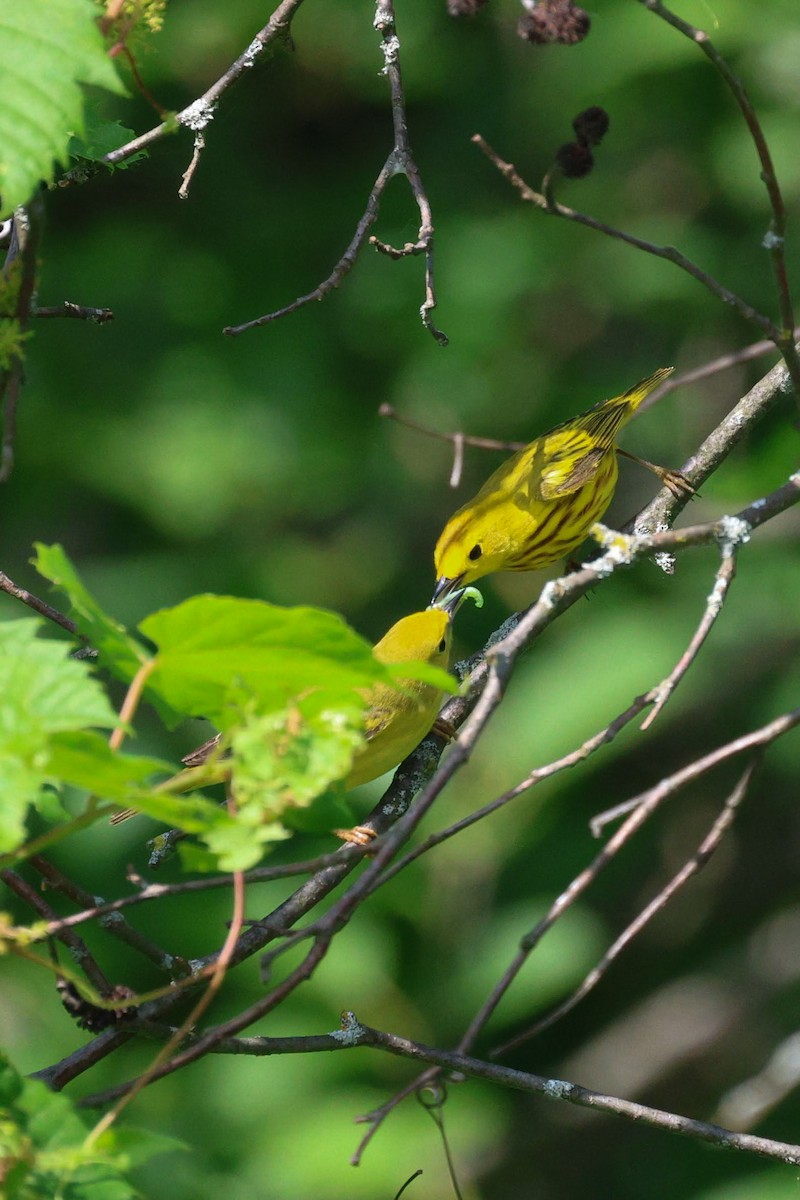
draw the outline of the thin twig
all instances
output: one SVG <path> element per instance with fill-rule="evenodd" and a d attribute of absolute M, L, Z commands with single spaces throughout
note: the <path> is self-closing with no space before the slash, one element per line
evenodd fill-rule
<path fill-rule="evenodd" d="M 85 1142 L 85 1149 L 93 1146 L 139 1093 L 156 1078 L 161 1067 L 194 1027 L 222 986 L 229 967 L 245 916 L 245 882 L 241 871 L 234 871 L 233 914 L 227 936 L 212 968 L 209 984 L 180 1027 L 161 1049 L 145 1071 L 120 1097 L 112 1109 L 97 1122 Z M 235 813 L 235 802 L 228 791 L 228 810 Z"/>
<path fill-rule="evenodd" d="M 716 818 L 710 830 L 695 853 L 643 909 L 619 936 L 570 996 L 544 1017 L 538 1020 L 527 1030 L 495 1048 L 491 1054 L 499 1056 L 504 1054 L 536 1036 L 554 1024 L 569 1012 L 597 986 L 613 963 L 632 941 L 690 879 L 705 867 L 735 819 L 736 811 L 746 794 L 753 775 L 761 760 L 760 754 L 747 767 Z"/>
<path fill-rule="evenodd" d="M 548 1079 L 456 1053 L 441 1050 L 356 1024 L 351 1034 L 352 1044 L 379 1047 L 396 1056 L 434 1065 L 444 1070 L 493 1082 L 514 1090 L 519 1090 L 622 1117 L 667 1132 L 677 1133 L 727 1149 L 749 1153 L 800 1166 L 800 1146 L 733 1131 L 628 1100 L 595 1092 L 564 1080 Z"/>
<path fill-rule="evenodd" d="M 244 919 L 244 885 L 242 872 L 234 872 L 233 912 L 228 933 L 216 961 L 207 988 L 179 1028 L 157 1054 L 148 1068 L 120 1097 L 111 1110 L 103 1116 L 89 1134 L 84 1144 L 87 1149 L 94 1145 L 99 1137 L 110 1127 L 120 1114 L 151 1081 L 158 1077 L 159 1069 L 182 1042 L 187 1032 L 194 1029 L 197 1022 L 212 1002 L 223 984 Z M 230 795 L 228 801 L 229 807 L 234 807 Z"/>
<path fill-rule="evenodd" d="M 30 858 L 30 865 L 42 875 L 52 889 L 59 891 L 75 903 L 93 911 L 93 915 L 101 917 L 100 924 L 111 936 L 126 944 L 160 968 L 166 970 L 172 975 L 186 975 L 189 969 L 185 961 L 163 950 L 118 914 L 112 906 L 97 905 L 97 900 L 66 875 L 48 860 L 38 854 Z M 48 923 L 44 936 L 51 937 L 71 928 L 80 922 L 70 918 L 53 917 Z M 98 911 L 105 906 L 105 912 Z"/>
<path fill-rule="evenodd" d="M 646 817 L 665 799 L 673 795 L 687 785 L 729 759 L 751 750 L 766 746 L 800 724 L 800 707 L 787 713 L 757 730 L 734 739 L 671 775 L 661 780 L 658 784 L 623 803 L 596 815 L 591 822 L 592 836 L 599 837 L 607 825 L 631 813 L 630 821 L 638 822 Z M 643 810 L 643 818 L 638 816 Z"/>
<path fill-rule="evenodd" d="M 4 281 L 8 282 L 14 270 L 19 272 L 13 315 L 17 325 L 17 337 L 21 348 L 29 324 L 35 292 L 39 263 L 39 253 L 43 220 L 43 202 L 40 195 L 36 195 L 26 207 L 17 209 L 13 218 L 12 235 L 3 267 Z M 13 472 L 17 409 L 24 378 L 24 351 L 20 348 L 9 356 L 8 365 L 0 371 L 0 407 L 3 423 L 2 443 L 0 447 L 0 484 L 7 482 Z"/>
<path fill-rule="evenodd" d="M 353 267 L 370 229 L 378 218 L 380 198 L 389 180 L 394 175 L 394 150 L 382 168 L 369 195 L 366 207 L 347 248 L 332 270 L 329 276 L 310 292 L 279 309 L 238 325 L 224 328 L 223 333 L 228 336 L 236 336 L 250 329 L 270 323 L 294 312 L 311 302 L 323 299 L 326 294 L 336 288 Z"/>
<path fill-rule="evenodd" d="M 671 262 L 701 283 L 725 305 L 733 308 L 745 319 L 760 329 L 782 350 L 782 332 L 769 318 L 754 308 L 741 297 L 728 289 L 674 247 L 658 245 L 630 234 L 595 218 L 568 207 L 536 191 L 521 178 L 513 164 L 504 161 L 480 134 L 475 134 L 471 139 L 518 192 L 523 200 L 532 204 L 548 215 L 556 216 L 581 224 L 651 255 Z"/>
<path fill-rule="evenodd" d="M 73 958 L 97 992 L 102 996 L 110 993 L 112 989 L 110 983 L 82 938 L 70 930 L 62 930 L 57 937 L 69 950 Z M 41 895 L 13 870 L 1 870 L 0 878 L 6 885 L 13 892 L 44 920 L 51 921 L 57 918 L 57 914 Z"/>
<path fill-rule="evenodd" d="M 77 625 L 68 617 L 25 589 L 14 583 L 4 572 L 0 571 L 0 590 L 18 600 L 49 620 L 54 622 L 72 635 L 86 642 L 86 638 L 78 633 Z"/>
<path fill-rule="evenodd" d="M 411 1095 L 418 1094 L 420 1089 L 434 1083 L 442 1073 L 435 1067 L 430 1066 L 397 1091 L 379 1107 L 356 1117 L 355 1123 L 370 1126 L 360 1140 L 349 1161 L 351 1166 L 359 1166 L 366 1150 L 383 1123 L 399 1104 Z"/>
<path fill-rule="evenodd" d="M 315 1039 L 322 1051 L 362 1048 L 380 1049 L 400 1058 L 428 1064 L 440 1071 L 487 1081 L 505 1087 L 621 1117 L 666 1132 L 676 1133 L 726 1149 L 749 1153 L 794 1165 L 800 1165 L 800 1146 L 746 1133 L 742 1133 L 618 1097 L 592 1091 L 565 1080 L 546 1078 L 454 1052 L 442 1050 L 361 1024 L 353 1013 L 343 1013 L 342 1030 Z M 238 1053 L 275 1053 L 274 1043 L 291 1039 L 252 1039 L 239 1039 Z M 235 1051 L 230 1042 L 224 1049 L 228 1054 Z"/>
<path fill-rule="evenodd" d="M 652 724 L 671 697 L 675 689 L 688 670 L 704 643 L 721 611 L 736 572 L 736 548 L 728 550 L 723 545 L 722 552 L 722 562 L 716 574 L 714 587 L 708 597 L 702 618 L 687 648 L 671 672 L 651 693 L 655 702 L 653 707 L 642 722 L 640 728 L 643 732 Z"/>
<path fill-rule="evenodd" d="M 745 394 L 682 466 L 682 472 L 688 474 L 695 488 L 699 488 L 725 460 L 732 451 L 793 387 L 785 365 L 782 361 L 774 367 Z M 650 502 L 631 520 L 622 527 L 624 531 L 643 532 L 666 531 L 688 501 L 688 497 L 679 499 L 663 487 Z"/>
<path fill-rule="evenodd" d="M 425 255 L 425 299 L 420 309 L 422 323 L 440 345 L 447 345 L 448 337 L 433 324 L 432 315 L 436 302 L 433 278 L 433 226 L 430 205 L 409 142 L 405 99 L 399 57 L 400 42 L 397 36 L 393 0 L 376 0 L 374 26 L 381 35 L 384 63 L 383 72 L 387 77 L 390 87 L 394 145 L 375 181 L 351 241 L 327 278 L 311 291 L 286 306 L 236 326 L 228 326 L 222 331 L 229 336 L 236 336 L 250 329 L 270 323 L 294 312 L 313 301 L 319 301 L 338 286 L 353 267 L 373 225 L 377 219 L 383 194 L 390 180 L 397 174 L 405 175 L 419 211 L 420 221 L 417 241 L 397 249 L 375 239 L 370 239 L 377 249 L 395 259 L 418 254 Z"/>
<path fill-rule="evenodd" d="M 423 842 L 409 851 L 389 867 L 382 877 L 383 883 L 398 874 L 418 858 L 449 839 L 487 817 L 511 801 L 526 793 L 541 782 L 577 765 L 614 740 L 618 734 L 652 702 L 651 692 L 637 697 L 627 709 L 576 749 L 546 765 L 532 770 L 526 778 L 491 801 L 447 827 L 431 835 Z"/>
<path fill-rule="evenodd" d="M 454 449 L 454 459 L 449 485 L 454 488 L 458 487 L 463 469 L 463 448 L 468 446 L 486 450 L 513 453 L 525 448 L 529 443 L 525 441 L 495 439 L 467 434 L 460 430 L 448 432 L 439 430 L 401 414 L 389 402 L 383 402 L 378 409 L 378 415 L 396 422 L 425 436 L 450 443 Z M 747 361 L 751 361 L 777 349 L 772 339 L 763 339 L 738 351 L 721 356 L 700 366 L 672 376 L 663 383 L 645 400 L 637 411 L 637 415 L 658 403 L 668 394 L 678 389 L 714 375 Z M 731 415 L 732 422 L 742 421 L 745 402 L 752 393 L 748 394 L 736 407 Z M 765 381 L 761 380 L 754 390 L 761 389 Z M 800 337 L 800 325 L 794 331 L 796 337 Z M 700 460 L 702 448 L 694 458 Z M 766 391 L 775 396 L 775 392 L 768 387 Z M 774 371 L 780 372 L 783 368 L 779 365 Z"/>
<path fill-rule="evenodd" d="M 733 72 L 726 61 L 713 44 L 707 33 L 680 18 L 659 0 L 638 0 L 642 4 L 693 42 L 712 63 L 731 91 L 741 111 L 756 150 L 760 166 L 760 176 L 766 187 L 772 212 L 771 227 L 763 242 L 764 247 L 769 251 L 775 276 L 782 327 L 775 341 L 782 354 L 800 399 L 800 361 L 794 339 L 795 322 L 787 271 L 785 254 L 786 210 L 766 137 L 743 83 Z"/>
<path fill-rule="evenodd" d="M 776 350 L 774 341 L 770 339 L 763 339 L 737 350 L 724 354 L 697 367 L 669 377 L 649 396 L 640 405 L 637 412 L 642 413 L 677 389 L 705 379 L 746 362 L 752 361 Z M 793 332 L 794 340 L 800 339 L 800 326 L 796 326 Z"/>
<path fill-rule="evenodd" d="M 254 1021 L 253 1012 L 257 1007 L 259 1017 L 264 1016 L 277 1007 L 303 982 L 310 978 L 328 950 L 330 941 L 317 938 L 299 966 L 292 971 L 286 979 L 256 1005 L 221 1026 L 216 1027 L 196 1040 L 169 1061 L 161 1063 L 148 1079 L 148 1083 L 154 1082 L 200 1058 L 204 1057 L 218 1041 L 239 1032 Z M 137 1084 L 139 1080 L 131 1080 L 82 1099 L 81 1106 L 97 1107 L 124 1096 Z M 231 954 L 231 964 L 235 955 Z"/>
<path fill-rule="evenodd" d="M 266 1037 L 232 1038 L 217 1044 L 214 1052 L 257 1057 L 298 1053 L 338 1052 L 362 1048 L 381 1049 L 399 1057 L 431 1064 L 420 1078 L 433 1080 L 443 1072 L 482 1079 L 512 1089 L 528 1092 L 618 1116 L 665 1131 L 677 1133 L 728 1149 L 750 1153 L 797 1165 L 800 1161 L 800 1146 L 735 1131 L 583 1088 L 564 1080 L 548 1079 L 454 1052 L 444 1051 L 363 1025 L 350 1013 L 343 1013 L 341 1029 L 329 1034 L 276 1038 Z M 380 1110 L 357 1119 L 361 1122 L 371 1122 Z M 404 1090 L 405 1096 L 418 1089 L 415 1085 Z"/>
<path fill-rule="evenodd" d="M 100 919 L 105 928 L 103 917 L 129 907 L 162 898 L 215 889 L 233 887 L 234 875 L 225 875 L 184 881 L 172 884 L 145 884 L 137 893 L 112 901 L 100 903 L 88 903 L 82 911 L 58 919 L 47 925 L 43 931 L 43 936 L 54 936 L 62 929 L 74 927 L 91 920 Z M 317 872 L 337 861 L 338 851 L 312 859 L 271 867 L 260 867 L 245 873 L 245 884 L 276 880 Z M 113 930 L 115 925 L 109 922 L 107 927 Z M 362 848 L 361 854 L 368 848 Z"/>
<path fill-rule="evenodd" d="M 188 166 L 182 177 L 181 185 L 177 193 L 181 199 L 188 199 L 190 187 L 198 166 L 201 154 L 205 147 L 205 138 L 202 130 L 198 130 L 195 134 L 194 145 L 192 157 Z"/>
<path fill-rule="evenodd" d="M 69 318 L 83 320 L 98 324 L 104 324 L 114 319 L 114 312 L 108 308 L 99 308 L 83 306 L 69 301 L 64 301 L 61 305 L 46 307 L 34 307 L 30 315 L 38 319 L 57 318 Z"/>
<path fill-rule="evenodd" d="M 586 891 L 665 799 L 727 759 L 754 748 L 767 745 L 800 723 L 800 708 L 756 731 L 723 746 L 668 777 L 624 806 L 630 816 L 595 857 L 554 901 L 545 915 L 521 941 L 516 955 L 470 1024 L 459 1044 L 459 1049 L 469 1049 L 526 962 L 531 953 L 549 930 Z M 591 827 L 594 836 L 600 836 L 596 818 Z M 617 816 L 624 815 L 620 810 L 615 810 Z"/>
<path fill-rule="evenodd" d="M 590 588 L 630 560 L 658 549 L 695 545 L 761 524 L 800 499 L 800 473 L 781 488 L 742 511 L 737 518 L 726 518 L 693 528 L 631 539 L 629 553 L 622 555 L 613 545 L 604 556 L 561 580 L 546 585 L 539 601 L 524 616 L 511 618 L 502 628 L 502 640 L 496 641 L 476 661 L 467 695 L 455 697 L 443 709 L 443 717 L 462 731 L 441 769 L 430 780 L 444 744 L 441 739 L 429 737 L 404 765 L 414 764 L 414 772 L 399 770 L 387 796 L 401 797 L 401 804 L 408 804 L 426 779 L 430 779 L 398 821 L 394 804 L 379 804 L 372 817 L 379 831 L 385 830 L 366 869 L 307 935 L 315 940 L 299 966 L 260 1001 L 223 1026 L 210 1030 L 197 1042 L 159 1070 L 157 1078 L 203 1056 L 219 1039 L 237 1034 L 281 1003 L 296 987 L 309 978 L 326 953 L 331 941 L 363 900 L 381 885 L 381 876 L 401 846 L 405 844 L 447 782 L 468 759 L 477 740 L 499 702 L 517 656 L 548 625 Z M 353 870 L 354 860 L 348 845 L 340 850 L 341 862 L 322 870 L 262 922 L 242 931 L 231 961 L 237 963 L 264 948 L 319 902 Z M 48 1083 L 59 1087 L 63 1070 L 73 1077 L 78 1066 L 73 1055 L 69 1061 L 49 1068 Z M 159 1019 L 167 1002 L 159 1001 L 142 1012 L 144 1019 Z M 92 1102 L 105 1102 L 111 1096 L 92 1097 Z M 113 1094 L 121 1094 L 131 1084 L 122 1084 Z"/>
<path fill-rule="evenodd" d="M 104 160 L 110 163 L 118 163 L 135 154 L 182 126 L 197 130 L 203 128 L 211 121 L 216 104 L 228 88 L 252 68 L 261 54 L 274 42 L 282 38 L 288 38 L 291 22 L 304 0 L 282 0 L 272 14 L 268 22 L 255 36 L 248 46 L 207 91 L 185 108 L 148 131 L 106 155 Z"/>
<path fill-rule="evenodd" d="M 118 724 L 111 734 L 109 740 L 110 750 L 117 751 L 121 745 L 141 699 L 147 680 L 157 666 L 157 660 L 153 657 L 142 664 L 128 687 L 120 712 Z"/>

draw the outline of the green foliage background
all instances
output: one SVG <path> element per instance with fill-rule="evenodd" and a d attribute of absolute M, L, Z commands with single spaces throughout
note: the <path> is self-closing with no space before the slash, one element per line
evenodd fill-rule
<path fill-rule="evenodd" d="M 515 37 L 516 5 L 495 0 L 472 22 L 455 22 L 432 0 L 397 0 L 411 139 L 434 209 L 441 348 L 421 329 L 422 262 L 391 262 L 368 249 L 338 292 L 274 325 L 226 340 L 220 329 L 286 304 L 324 279 L 347 244 L 391 142 L 390 112 L 370 3 L 306 3 L 292 26 L 296 47 L 257 67 L 222 100 L 188 202 L 175 194 L 192 149 L 187 133 L 162 141 L 137 167 L 49 194 L 39 302 L 110 306 L 116 319 L 102 329 L 73 320 L 37 323 L 18 420 L 17 465 L 3 500 L 3 566 L 19 584 L 42 590 L 27 562 L 34 541 L 63 543 L 106 608 L 127 623 L 202 590 L 333 608 L 373 641 L 398 617 L 426 604 L 432 584 L 431 549 L 444 520 L 498 460 L 472 451 L 458 497 L 448 490 L 448 448 L 378 418 L 381 401 L 437 428 L 524 439 L 666 364 L 687 368 L 752 341 L 757 334 L 672 266 L 525 209 L 468 139 L 479 131 L 535 185 L 582 108 L 603 104 L 612 124 L 591 177 L 558 189 L 565 201 L 657 242 L 676 244 L 759 307 L 776 308 L 763 237 L 769 216 L 754 154 L 730 95 L 697 50 L 632 0 L 609 0 L 593 13 L 592 35 L 575 49 L 532 48 Z M 332 1030 L 345 1006 L 373 1025 L 439 1045 L 452 1045 L 543 908 L 594 853 L 587 818 L 797 702 L 797 515 L 784 515 L 745 547 L 731 598 L 701 658 L 651 732 L 630 729 L 591 763 L 542 787 L 420 861 L 363 908 L 310 985 L 254 1033 L 291 1034 Z M 708 869 L 635 944 L 589 1001 L 514 1057 L 514 1065 L 709 1119 L 722 1092 L 758 1069 L 794 1027 L 798 993 L 796 737 L 772 748 L 733 832 Z M 262 1060 L 211 1058 L 155 1086 L 133 1107 L 133 1120 L 185 1139 L 192 1151 L 141 1169 L 142 1191 L 176 1200 L 390 1197 L 418 1166 L 426 1173 L 408 1192 L 418 1198 L 448 1195 L 441 1150 L 430 1118 L 411 1100 L 389 1119 L 357 1171 L 346 1163 L 362 1131 L 350 1123 L 411 1077 L 406 1064 L 366 1053 Z M 536 644 L 472 761 L 439 801 L 426 829 L 443 826 L 581 741 L 669 671 L 698 621 L 717 561 L 711 549 L 683 555 L 673 579 L 644 563 L 574 608 Z M 590 1195 L 717 1200 L 794 1196 L 795 1173 L 478 1084 L 452 1088 L 445 1119 L 467 1194 L 483 1200 Z M 723 770 L 681 796 L 544 943 L 498 1012 L 483 1050 L 563 995 L 700 840 L 736 774 Z M 800 199 L 797 143 L 800 25 L 794 0 L 681 4 L 680 14 L 706 27 L 747 84 L 763 120 L 793 217 Z M 172 0 L 164 32 L 140 54 L 147 84 L 166 107 L 181 108 L 214 81 L 267 18 L 256 0 Z M 648 458 L 678 466 L 773 359 L 767 358 L 671 396 L 627 431 L 625 445 Z M 727 513 L 780 484 L 797 462 L 797 437 L 788 400 L 705 486 L 691 520 Z M 33 968 L 19 968 L 0 994 L 0 1020 L 20 1070 L 34 1070 L 73 1050 L 82 1039 Z M 92 892 L 117 895 L 127 862 L 144 869 L 145 819 L 119 829 L 92 829 L 54 856 Z M 141 909 L 135 921 L 176 954 L 204 954 L 221 941 L 230 899 L 214 893 Z M 457 651 L 471 653 L 511 610 L 535 598 L 543 577 L 509 576 L 486 582 L 486 608 L 459 616 Z M 375 233 L 396 244 L 415 237 L 416 214 L 403 179 L 393 181 Z M 140 989 L 161 982 L 101 934 L 89 936 L 110 976 Z M 146 1046 L 104 1063 L 69 1089 L 77 1097 L 143 1067 L 153 1050 Z M 199 725 L 165 736 L 151 717 L 138 748 L 175 760 L 207 734 Z M 627 463 L 609 521 L 624 520 L 653 493 L 652 479 Z M 255 966 L 230 980 L 213 1014 L 221 1018 L 259 995 Z M 763 1124 L 763 1133 L 795 1142 L 800 1103 L 792 1095 Z M 107 100 L 108 115 L 142 131 L 155 119 L 141 100 Z M 259 916 L 287 892 L 273 884 L 252 890 L 247 915 Z M 4 597 L 0 614 L 21 615 Z"/>

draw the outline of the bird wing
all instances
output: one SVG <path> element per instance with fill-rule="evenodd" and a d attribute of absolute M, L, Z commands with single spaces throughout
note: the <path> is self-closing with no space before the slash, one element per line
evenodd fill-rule
<path fill-rule="evenodd" d="M 616 435 L 626 415 L 626 405 L 605 402 L 581 416 L 571 419 L 537 440 L 531 466 L 542 499 L 548 501 L 573 493 L 594 478 L 606 455 L 613 450 Z"/>

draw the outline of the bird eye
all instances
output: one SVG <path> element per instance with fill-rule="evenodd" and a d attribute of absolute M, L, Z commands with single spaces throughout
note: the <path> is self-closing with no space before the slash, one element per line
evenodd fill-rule
<path fill-rule="evenodd" d="M 476 561 L 481 557 L 482 553 L 482 549 L 480 545 L 476 544 L 468 553 L 468 558 L 472 561 Z"/>
<path fill-rule="evenodd" d="M 439 644 L 438 651 L 440 653 L 444 653 L 447 647 L 447 643 L 446 638 L 443 638 Z"/>

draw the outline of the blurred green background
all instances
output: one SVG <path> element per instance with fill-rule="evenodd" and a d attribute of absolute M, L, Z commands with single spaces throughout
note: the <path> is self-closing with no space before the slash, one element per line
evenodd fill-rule
<path fill-rule="evenodd" d="M 16 469 L 3 497 L 3 567 L 18 584 L 45 591 L 27 563 L 33 540 L 62 542 L 106 608 L 128 623 L 203 590 L 334 608 L 373 640 L 401 615 L 427 604 L 433 580 L 431 550 L 444 521 L 500 459 L 471 450 L 459 493 L 448 489 L 449 448 L 378 417 L 381 402 L 439 429 L 523 440 L 670 363 L 687 370 L 759 336 L 674 266 L 526 208 L 469 140 L 478 131 L 535 186 L 582 108 L 600 103 L 612 120 L 593 175 L 557 189 L 562 200 L 654 241 L 676 245 L 772 316 L 777 302 L 762 238 L 770 221 L 755 155 L 731 96 L 698 50 L 632 0 L 605 0 L 584 43 L 571 49 L 530 47 L 515 36 L 516 4 L 494 0 L 471 22 L 449 19 L 442 0 L 396 0 L 411 140 L 434 211 L 439 325 L 451 339 L 444 350 L 421 328 L 422 261 L 391 262 L 368 248 L 339 291 L 277 323 L 228 340 L 220 330 L 285 305 L 323 280 L 347 245 L 391 142 L 391 117 L 369 2 L 306 3 L 292 26 L 296 47 L 257 67 L 223 98 L 187 202 L 176 195 L 192 149 L 188 134 L 161 141 L 144 163 L 50 195 L 39 301 L 110 306 L 116 319 L 107 327 L 53 320 L 36 325 L 19 414 Z M 333 1030 L 344 1007 L 374 1026 L 441 1046 L 453 1046 L 537 917 L 598 849 L 586 828 L 590 816 L 797 703 L 798 516 L 790 512 L 763 529 L 743 551 L 731 597 L 701 657 L 658 722 L 644 735 L 634 725 L 589 763 L 544 785 L 419 861 L 360 910 L 310 984 L 252 1033 L 297 1034 Z M 701 1118 L 733 1122 L 729 1090 L 761 1070 L 796 1027 L 800 971 L 796 734 L 771 748 L 734 828 L 707 870 L 648 928 L 585 1003 L 505 1062 Z M 419 1200 L 451 1194 L 435 1125 L 412 1099 L 389 1118 L 355 1171 L 347 1162 L 364 1129 L 351 1123 L 412 1077 L 408 1064 L 363 1051 L 332 1056 L 253 1060 L 213 1057 L 153 1087 L 130 1109 L 130 1120 L 184 1137 L 191 1152 L 156 1161 L 137 1176 L 145 1195 L 175 1200 L 391 1197 L 418 1167 L 425 1171 L 406 1194 Z M 592 734 L 672 669 L 700 617 L 718 560 L 711 548 L 683 554 L 671 579 L 644 562 L 576 606 L 533 647 L 473 759 L 439 800 L 423 832 L 447 825 Z M 796 1172 L 483 1084 L 453 1086 L 444 1115 L 465 1197 L 776 1200 L 796 1195 Z M 477 1053 L 513 1034 L 571 989 L 623 927 L 697 847 L 744 763 L 711 775 L 674 800 L 539 948 L 499 1009 Z M 680 14 L 706 27 L 746 83 L 763 122 L 793 218 L 799 201 L 800 21 L 795 0 L 682 3 Z M 164 32 L 140 54 L 143 77 L 165 107 L 182 108 L 218 77 L 269 16 L 256 0 L 170 0 Z M 625 433 L 627 449 L 677 467 L 776 357 L 770 356 L 671 395 Z M 684 521 L 732 512 L 781 483 L 797 463 L 798 436 L 788 398 L 705 486 Z M 73 1050 L 83 1039 L 32 968 L 5 974 L 0 1020 L 21 1069 L 34 1070 Z M 93 894 L 119 895 L 127 862 L 145 870 L 147 822 L 86 833 L 54 857 Z M 220 943 L 231 901 L 215 892 L 136 910 L 135 923 L 176 954 L 204 954 Z M 459 616 L 457 654 L 473 652 L 510 611 L 536 598 L 543 575 L 487 580 L 485 608 Z M 416 238 L 417 214 L 403 178 L 390 185 L 375 233 L 395 245 Z M 105 935 L 88 935 L 109 975 L 139 989 L 161 981 Z M 105 1062 L 69 1088 L 78 1097 L 140 1070 L 154 1051 L 148 1045 Z M 199 725 L 167 736 L 144 714 L 138 746 L 176 759 L 207 734 Z M 626 463 L 609 522 L 623 522 L 654 493 L 653 479 Z M 794 1092 L 753 1127 L 770 1136 L 797 1142 L 800 1099 Z M 229 1015 L 261 994 L 254 963 L 229 980 L 213 1017 Z M 145 103 L 109 100 L 109 112 L 140 132 L 155 122 Z M 248 896 L 248 915 L 260 916 L 290 889 L 265 885 Z M 22 615 L 3 597 L 3 618 Z"/>

